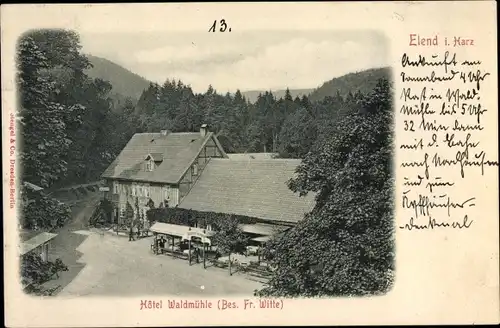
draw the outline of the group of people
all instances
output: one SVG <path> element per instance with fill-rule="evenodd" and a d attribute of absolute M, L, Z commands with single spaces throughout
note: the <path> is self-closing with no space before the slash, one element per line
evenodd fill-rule
<path fill-rule="evenodd" d="M 153 245 L 156 254 L 162 254 L 164 249 L 165 249 L 167 242 L 163 235 L 155 240 L 155 244 Z M 200 252 L 198 248 L 193 246 L 192 255 L 196 260 L 198 264 L 200 260 Z M 188 243 L 187 241 L 183 241 L 177 246 L 179 251 L 181 251 L 189 248 Z"/>
<path fill-rule="evenodd" d="M 162 236 L 155 242 L 157 242 L 157 246 L 156 246 L 159 251 L 160 249 L 163 253 L 163 249 L 164 249 L 167 242 L 165 238 Z"/>
<path fill-rule="evenodd" d="M 155 254 L 162 253 L 166 246 L 167 242 L 167 240 L 162 236 L 159 238 L 157 238 L 152 246 L 154 249 Z"/>

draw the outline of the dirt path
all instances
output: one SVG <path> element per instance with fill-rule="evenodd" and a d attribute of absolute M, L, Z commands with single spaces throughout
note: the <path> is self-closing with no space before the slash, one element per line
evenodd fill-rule
<path fill-rule="evenodd" d="M 78 261 L 82 255 L 77 249 L 85 240 L 88 236 L 80 234 L 75 234 L 74 231 L 87 229 L 88 221 L 94 210 L 96 204 L 100 198 L 100 192 L 95 193 L 88 193 L 86 196 L 76 200 L 72 200 L 72 216 L 69 222 L 64 226 L 55 231 L 58 235 L 52 240 L 49 253 L 49 257 L 52 262 L 59 257 L 68 267 L 68 271 L 61 273 L 59 278 L 48 282 L 43 286 L 52 287 L 59 285 L 63 288 L 74 279 L 83 268 L 86 265 Z"/>
<path fill-rule="evenodd" d="M 72 205 L 72 217 L 71 221 L 62 228 L 62 230 L 78 230 L 86 228 L 89 220 L 96 206 L 100 199 L 100 192 L 90 194 L 85 198 L 81 200 Z"/>

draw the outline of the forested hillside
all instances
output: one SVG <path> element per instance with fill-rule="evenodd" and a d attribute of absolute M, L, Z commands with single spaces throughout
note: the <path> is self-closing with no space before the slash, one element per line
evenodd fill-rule
<path fill-rule="evenodd" d="M 358 91 L 364 94 L 371 92 L 375 87 L 377 83 L 380 79 L 391 80 L 391 69 L 387 67 L 382 68 L 370 69 L 358 72 L 351 73 L 331 80 L 325 83 L 310 93 L 308 98 L 312 101 L 319 101 L 328 96 L 338 93 L 343 96 L 345 96 L 350 92 L 354 93 Z"/>
<path fill-rule="evenodd" d="M 310 101 L 320 101 L 329 96 L 335 95 L 338 93 L 344 97 L 350 93 L 355 93 L 359 90 L 361 93 L 366 94 L 372 91 L 375 87 L 379 79 L 391 80 L 391 72 L 390 68 L 386 67 L 384 68 L 380 68 L 364 70 L 359 72 L 351 73 L 338 77 L 324 83 L 320 87 L 313 89 L 290 89 L 289 92 L 293 98 L 307 96 Z M 259 95 L 266 93 L 263 91 L 253 90 L 255 91 L 246 91 L 242 92 L 249 102 L 253 103 L 257 100 Z M 271 92 L 277 98 L 284 98 L 286 94 L 287 90 L 275 90 Z"/>
<path fill-rule="evenodd" d="M 112 86 L 110 97 L 112 98 L 114 106 L 117 110 L 124 106 L 126 99 L 129 98 L 135 104 L 140 97 L 144 90 L 148 87 L 150 82 L 144 78 L 107 59 L 88 54 L 86 55 L 92 66 L 85 70 L 85 73 L 92 78 L 98 78 L 110 82 Z"/>
<path fill-rule="evenodd" d="M 90 78 L 99 78 L 110 82 L 113 87 L 112 91 L 119 94 L 135 99 L 139 99 L 144 90 L 149 86 L 150 81 L 138 75 L 107 59 L 87 54 L 86 56 L 89 60 L 92 66 L 93 67 L 88 68 L 86 72 Z"/>
<path fill-rule="evenodd" d="M 251 103 L 255 103 L 257 100 L 259 95 L 265 93 L 265 91 L 259 90 L 252 90 L 248 91 L 242 91 L 242 95 Z M 307 96 L 315 89 L 290 89 L 289 92 L 293 99 L 294 98 L 298 97 L 300 98 L 303 96 Z M 267 90 L 271 92 L 272 92 L 275 97 L 278 98 L 284 98 L 286 94 L 287 90 L 283 89 L 284 90 Z"/>
<path fill-rule="evenodd" d="M 46 187 L 55 184 L 64 184 L 97 179 L 134 133 L 159 131 L 164 128 L 174 132 L 185 131 L 198 131 L 201 124 L 206 123 L 219 137 L 227 152 L 278 152 L 281 157 L 302 158 L 306 155 L 318 138 L 331 133 L 333 123 L 350 112 L 358 110 L 361 102 L 375 84 L 374 78 L 388 75 L 388 69 L 366 71 L 370 78 L 364 73 L 357 73 L 332 80 L 314 92 L 311 96 L 293 97 L 292 92 L 286 89 L 283 97 L 277 97 L 271 92 L 260 93 L 252 105 L 239 90 L 234 94 L 220 94 L 210 85 L 204 93 L 196 93 L 182 81 L 166 80 L 162 85 L 151 83 L 107 60 L 82 54 L 78 35 L 72 32 L 45 30 L 25 35 L 18 49 L 21 90 L 23 95 L 23 119 L 26 144 L 23 156 L 25 163 L 25 177 L 35 183 Z M 121 94 L 121 101 L 116 103 L 116 94 Z M 47 118 L 46 111 L 50 111 L 55 114 Z M 22 82 L 29 80 L 37 81 L 37 84 Z M 358 92 L 351 92 L 345 88 L 352 88 Z"/>

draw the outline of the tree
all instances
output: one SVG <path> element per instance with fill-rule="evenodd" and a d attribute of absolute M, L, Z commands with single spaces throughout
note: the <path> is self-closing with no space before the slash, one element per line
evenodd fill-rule
<path fill-rule="evenodd" d="M 89 225 L 94 226 L 101 224 L 107 224 L 112 223 L 113 209 L 113 203 L 107 199 L 101 199 L 97 205 L 96 206 L 92 215 L 89 220 Z"/>
<path fill-rule="evenodd" d="M 311 148 L 316 140 L 317 132 L 316 122 L 306 109 L 302 108 L 289 115 L 283 124 L 280 134 L 279 140 L 280 140 L 278 149 L 279 151 L 279 156 L 283 158 L 304 158 Z"/>
<path fill-rule="evenodd" d="M 247 147 L 244 152 L 263 152 L 263 145 L 265 144 L 265 140 L 264 131 L 262 125 L 257 121 L 250 123 L 245 132 L 246 145 Z"/>
<path fill-rule="evenodd" d="M 195 99 L 191 89 L 186 87 L 182 92 L 182 96 L 174 123 L 174 131 L 183 132 L 193 132 L 201 126 L 202 122 L 202 115 L 195 101 Z"/>
<path fill-rule="evenodd" d="M 81 105 L 67 106 L 53 101 L 54 85 L 50 79 L 41 73 L 45 70 L 50 69 L 50 62 L 29 34 L 21 38 L 17 48 L 18 66 L 17 82 L 19 87 L 20 97 L 20 114 L 22 129 L 23 145 L 21 155 L 24 178 L 43 187 L 47 187 L 65 176 L 67 169 L 67 163 L 64 158 L 72 141 L 68 138 L 67 131 L 68 120 L 78 123 L 80 118 L 73 113 L 82 110 Z"/>
<path fill-rule="evenodd" d="M 135 198 L 134 209 L 134 213 L 135 213 L 134 217 L 134 221 L 135 223 L 139 223 L 140 222 L 140 218 L 141 212 L 139 206 L 139 202 L 138 197 Z M 131 224 L 134 225 L 134 223 Z"/>
<path fill-rule="evenodd" d="M 22 197 L 20 220 L 21 227 L 24 229 L 37 230 L 51 229 L 63 226 L 71 216 L 71 210 L 67 205 L 42 193 L 33 191 L 23 186 L 21 191 Z"/>
<path fill-rule="evenodd" d="M 155 111 L 155 107 L 159 100 L 160 88 L 157 83 L 150 83 L 149 87 L 143 91 L 143 92 L 137 103 L 138 113 L 141 114 L 147 114 L 151 115 Z"/>
<path fill-rule="evenodd" d="M 121 142 L 115 132 L 115 114 L 111 111 L 112 107 L 112 103 L 109 95 L 112 87 L 109 82 L 98 79 L 93 80 L 87 79 L 78 89 L 84 89 L 76 94 L 73 93 L 73 99 L 68 99 L 65 101 L 69 103 L 73 102 L 82 104 L 88 110 L 81 116 L 82 124 L 72 127 L 68 132 L 69 137 L 73 142 L 65 158 L 68 163 L 68 178 L 71 182 L 78 181 L 88 181 L 91 179 L 96 179 L 99 175 L 116 156 L 121 149 L 116 149 L 122 145 L 115 144 Z"/>
<path fill-rule="evenodd" d="M 240 254 L 244 254 L 248 243 L 248 239 L 247 238 L 239 227 L 238 222 L 233 216 L 224 216 L 219 218 L 215 224 L 215 228 L 216 232 L 212 239 L 213 243 L 218 247 L 218 251 L 222 254 L 228 254 L 229 262 L 229 274 L 232 275 L 232 267 L 231 254 L 237 253 Z"/>
<path fill-rule="evenodd" d="M 51 279 L 54 275 L 59 276 L 59 272 L 68 271 L 68 267 L 58 258 L 55 262 L 43 261 L 39 254 L 29 253 L 22 256 L 20 264 L 20 273 L 23 284 L 28 285 L 27 291 L 36 294 L 46 294 L 47 290 L 41 286 L 43 283 Z"/>
<path fill-rule="evenodd" d="M 22 36 L 18 45 L 18 83 L 21 97 L 21 122 L 23 126 L 23 150 L 21 157 L 25 179 L 45 187 L 52 186 L 57 183 L 62 185 L 97 178 L 122 148 L 130 136 L 119 130 L 123 125 L 117 114 L 111 111 L 113 107 L 110 94 L 113 86 L 106 81 L 89 78 L 85 71 L 92 66 L 88 59 L 81 51 L 79 35 L 72 31 L 57 29 L 35 30 Z"/>
<path fill-rule="evenodd" d="M 283 117 L 280 109 L 282 101 L 281 103 L 277 103 L 275 98 L 272 92 L 266 92 L 262 95 L 259 96 L 255 104 L 256 108 L 256 113 L 258 116 L 257 120 L 258 124 L 263 127 L 263 132 L 264 144 L 262 145 L 267 152 L 271 148 L 271 151 L 275 151 L 275 147 L 277 143 L 278 135 Z"/>
<path fill-rule="evenodd" d="M 126 225 L 131 229 L 133 228 L 135 216 L 134 209 L 130 203 L 130 202 L 127 201 L 126 205 L 125 214 Z"/>
<path fill-rule="evenodd" d="M 273 250 L 271 263 L 276 269 L 267 287 L 260 291 L 258 295 L 293 296 L 340 296 L 371 295 L 387 292 L 392 285 L 394 266 L 393 211 L 393 180 L 391 166 L 393 151 L 393 130 L 391 89 L 387 80 L 380 80 L 373 92 L 365 99 L 361 110 L 350 114 L 338 121 L 336 133 L 319 141 L 297 169 L 298 176 L 289 182 L 290 189 L 302 196 L 310 192 L 316 193 L 316 204 L 313 210 L 295 227 L 280 238 L 268 245 L 267 254 Z"/>

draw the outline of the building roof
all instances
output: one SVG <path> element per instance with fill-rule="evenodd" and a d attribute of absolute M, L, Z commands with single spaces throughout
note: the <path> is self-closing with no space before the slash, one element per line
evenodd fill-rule
<path fill-rule="evenodd" d="M 262 224 L 256 223 L 258 224 L 242 224 L 239 226 L 242 231 L 248 233 L 266 236 L 269 236 L 277 234 L 282 232 L 288 229 L 289 227 L 284 226 L 280 226 L 268 224 Z"/>
<path fill-rule="evenodd" d="M 279 155 L 276 153 L 234 153 L 232 154 L 228 154 L 229 159 L 234 160 L 251 160 L 249 159 L 255 160 L 259 160 L 272 159 L 277 157 Z"/>
<path fill-rule="evenodd" d="M 178 183 L 186 171 L 209 139 L 214 138 L 215 143 L 219 146 L 220 150 L 224 153 L 219 143 L 213 133 L 208 133 L 204 138 L 199 132 L 189 133 L 170 133 L 166 135 L 159 133 L 139 133 L 134 135 L 122 151 L 101 176 L 104 178 L 109 178 L 166 183 Z M 150 154 L 154 159 L 161 158 L 161 163 L 151 172 L 145 171 L 142 167 L 145 160 Z"/>
<path fill-rule="evenodd" d="M 26 241 L 21 244 L 21 255 L 24 255 L 30 252 L 36 248 L 42 245 L 51 240 L 57 236 L 57 234 L 50 233 L 46 232 L 43 232 Z"/>
<path fill-rule="evenodd" d="M 253 238 L 252 240 L 260 243 L 264 243 L 267 242 L 273 238 L 270 236 L 261 236 L 259 237 Z"/>
<path fill-rule="evenodd" d="M 40 191 L 44 189 L 44 188 L 41 187 L 32 183 L 25 181 L 24 180 L 23 185 L 26 187 L 34 191 Z"/>
<path fill-rule="evenodd" d="M 190 234 L 194 234 L 206 237 L 214 236 L 214 232 L 203 229 L 192 227 L 181 225 L 171 224 L 158 222 L 152 225 L 149 230 L 157 233 L 171 235 L 183 238 Z"/>
<path fill-rule="evenodd" d="M 300 160 L 281 159 L 261 160 L 246 160 L 238 161 L 226 159 L 211 159 L 189 193 L 179 204 L 180 208 L 240 215 L 284 222 L 297 222 L 303 218 L 305 213 L 310 212 L 315 205 L 314 196 L 310 194 L 305 197 L 300 197 L 289 189 L 286 182 L 294 176 L 296 167 L 300 164 Z"/>

